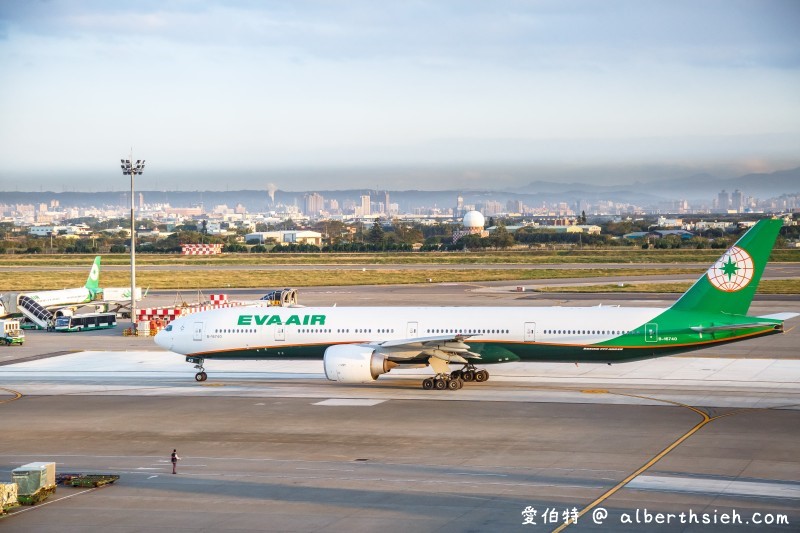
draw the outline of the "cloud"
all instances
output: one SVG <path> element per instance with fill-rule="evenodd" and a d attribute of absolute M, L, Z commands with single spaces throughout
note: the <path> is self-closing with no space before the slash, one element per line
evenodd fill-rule
<path fill-rule="evenodd" d="M 101 38 L 156 38 L 177 44 L 288 49 L 302 57 L 341 61 L 379 60 L 408 62 L 436 67 L 488 62 L 513 68 L 562 68 L 601 66 L 621 62 L 662 62 L 724 66 L 761 65 L 777 68 L 796 68 L 800 63 L 800 4 L 792 0 L 673 2 L 608 1 L 474 2 L 455 0 L 436 2 L 313 1 L 273 2 L 238 1 L 226 2 L 145 1 L 132 4 L 114 2 L 53 0 L 45 2 L 5 2 L 0 5 L 0 28 L 70 38 L 91 35 Z"/>

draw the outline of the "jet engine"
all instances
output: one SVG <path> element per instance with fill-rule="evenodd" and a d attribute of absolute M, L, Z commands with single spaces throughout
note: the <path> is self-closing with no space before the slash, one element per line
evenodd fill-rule
<path fill-rule="evenodd" d="M 324 355 L 324 367 L 326 376 L 328 380 L 346 383 L 366 383 L 376 380 L 378 376 L 385 373 L 398 365 L 390 360 L 384 354 L 378 353 L 373 349 L 368 347 L 352 345 L 334 345 L 326 349 Z"/>

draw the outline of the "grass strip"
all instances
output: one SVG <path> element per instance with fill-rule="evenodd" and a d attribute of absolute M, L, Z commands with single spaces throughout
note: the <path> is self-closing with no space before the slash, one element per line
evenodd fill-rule
<path fill-rule="evenodd" d="M 655 271 L 651 269 L 627 269 L 623 271 L 611 268 L 599 269 L 501 269 L 457 270 L 440 269 L 432 270 L 330 270 L 318 271 L 290 270 L 276 271 L 208 270 L 142 271 L 137 272 L 137 285 L 145 288 L 164 289 L 257 288 L 404 284 L 455 282 L 518 281 L 549 279 L 584 278 L 619 276 L 641 276 L 691 274 L 701 275 L 702 271 L 695 268 L 680 268 L 670 267 Z M 46 290 L 84 286 L 86 275 L 82 271 L 24 272 L 0 273 L 0 292 Z M 110 271 L 101 273 L 101 287 L 124 287 L 130 284 L 129 272 Z"/>
<path fill-rule="evenodd" d="M 626 292 L 639 293 L 672 293 L 681 294 L 687 290 L 693 282 L 633 282 L 622 284 L 609 284 L 574 286 L 554 286 L 540 287 L 533 290 L 537 292 L 550 293 L 622 293 Z M 756 294 L 800 294 L 800 280 L 792 279 L 788 280 L 762 280 L 759 284 Z"/>
<path fill-rule="evenodd" d="M 441 264 L 509 264 L 620 263 L 711 263 L 720 257 L 722 250 L 695 250 L 689 249 L 667 250 L 644 250 L 637 248 L 614 248 L 610 249 L 587 249 L 558 251 L 544 250 L 469 252 L 383 253 L 364 253 L 342 254 L 338 253 L 278 254 L 224 254 L 216 256 L 184 256 L 176 254 L 137 254 L 137 265 L 252 265 L 257 264 L 298 265 Z M 52 255 L 24 255 L 2 254 L 0 258 L 0 266 L 76 266 L 85 265 L 89 268 L 94 256 L 90 254 Z M 772 252 L 769 261 L 782 262 L 800 262 L 800 249 L 779 249 Z M 130 265 L 128 254 L 102 254 L 102 263 L 108 265 Z"/>

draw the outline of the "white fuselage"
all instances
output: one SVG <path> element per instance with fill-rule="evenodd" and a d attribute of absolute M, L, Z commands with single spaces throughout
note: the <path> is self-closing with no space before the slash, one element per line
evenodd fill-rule
<path fill-rule="evenodd" d="M 84 287 L 79 288 L 22 293 L 36 301 L 40 305 L 46 308 L 91 302 L 92 296 L 91 292 Z"/>
<path fill-rule="evenodd" d="M 160 346 L 181 354 L 212 356 L 217 353 L 223 356 L 239 351 L 288 347 L 389 342 L 452 335 L 465 335 L 468 343 L 539 343 L 573 345 L 588 345 L 606 341 L 640 326 L 665 310 L 654 308 L 580 307 L 519 308 L 499 307 L 313 307 L 291 308 L 269 307 L 240 307 L 207 311 L 184 317 L 172 322 L 170 331 L 160 331 L 155 340 Z"/>

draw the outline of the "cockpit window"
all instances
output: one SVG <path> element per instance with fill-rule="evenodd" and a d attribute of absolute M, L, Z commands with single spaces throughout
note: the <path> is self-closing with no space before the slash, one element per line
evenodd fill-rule
<path fill-rule="evenodd" d="M 172 324 L 169 324 L 163 329 L 168 332 L 171 331 L 172 331 Z"/>

